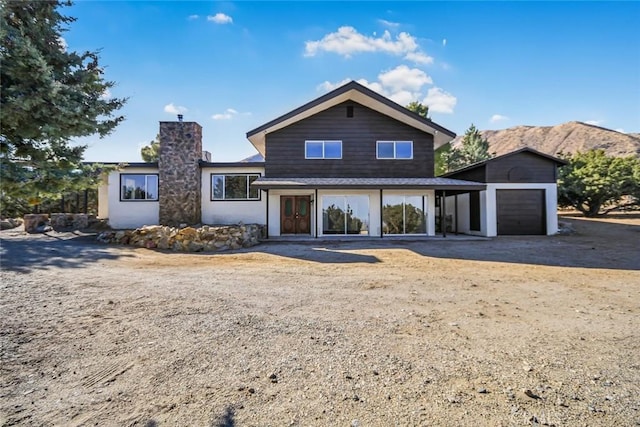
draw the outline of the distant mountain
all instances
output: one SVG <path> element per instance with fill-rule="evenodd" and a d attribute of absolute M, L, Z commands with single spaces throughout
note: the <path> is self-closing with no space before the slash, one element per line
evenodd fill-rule
<path fill-rule="evenodd" d="M 260 162 L 264 162 L 264 158 L 260 153 L 253 155 L 244 159 L 240 160 L 240 163 L 247 163 Z"/>
<path fill-rule="evenodd" d="M 610 155 L 620 156 L 635 155 L 640 157 L 640 134 L 627 134 L 577 121 L 573 121 L 554 126 L 518 126 L 500 130 L 485 130 L 480 133 L 489 141 L 490 151 L 500 155 L 513 151 L 526 146 L 547 154 L 556 155 L 561 152 L 568 153 L 582 152 L 592 149 L 602 149 Z M 459 144 L 462 138 L 462 134 L 453 141 L 453 145 Z"/>

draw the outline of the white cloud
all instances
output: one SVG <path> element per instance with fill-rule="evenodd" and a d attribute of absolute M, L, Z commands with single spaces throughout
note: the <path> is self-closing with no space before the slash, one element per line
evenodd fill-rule
<path fill-rule="evenodd" d="M 491 116 L 490 121 L 491 123 L 495 123 L 508 120 L 510 118 L 508 117 L 503 115 L 497 114 L 495 114 Z"/>
<path fill-rule="evenodd" d="M 446 38 L 442 40 L 442 46 L 445 47 L 446 47 L 447 43 L 447 39 Z"/>
<path fill-rule="evenodd" d="M 412 92 L 406 90 L 402 90 L 389 94 L 388 98 L 400 105 L 405 106 L 407 105 L 416 99 L 416 94 Z"/>
<path fill-rule="evenodd" d="M 317 86 L 316 89 L 319 91 L 323 91 L 328 92 L 337 88 L 344 85 L 352 80 L 353 79 L 347 78 L 335 83 L 332 83 L 328 81 L 326 81 Z"/>
<path fill-rule="evenodd" d="M 378 76 L 377 81 L 370 82 L 365 79 L 361 79 L 355 80 L 360 84 L 390 99 L 399 104 L 404 106 L 413 101 L 417 101 L 424 97 L 423 103 L 427 104 L 427 100 L 432 106 L 430 111 L 439 112 L 452 113 L 457 101 L 455 97 L 439 88 L 430 88 L 425 99 L 425 86 L 433 84 L 431 77 L 421 70 L 416 68 L 410 68 L 405 65 L 400 65 L 395 68 L 387 71 L 381 72 Z M 318 90 L 329 91 L 337 88 L 351 81 L 350 77 L 334 83 L 326 81 L 317 86 Z"/>
<path fill-rule="evenodd" d="M 182 114 L 188 111 L 187 107 L 181 106 L 177 106 L 172 103 L 170 103 L 164 106 L 164 112 L 171 114 Z"/>
<path fill-rule="evenodd" d="M 624 129 L 622 128 L 616 128 L 615 131 L 621 133 L 626 133 Z"/>
<path fill-rule="evenodd" d="M 420 64 L 432 64 L 434 61 L 433 57 L 429 56 L 426 54 L 422 52 L 410 52 L 406 54 L 404 58 L 415 63 Z"/>
<path fill-rule="evenodd" d="M 233 22 L 233 18 L 223 13 L 216 13 L 215 15 L 211 15 L 207 16 L 207 21 L 213 22 L 217 24 L 228 24 Z"/>
<path fill-rule="evenodd" d="M 199 17 L 199 15 L 195 14 L 191 14 L 193 15 L 189 15 L 187 19 L 190 20 L 197 20 Z"/>
<path fill-rule="evenodd" d="M 314 56 L 319 52 L 323 51 L 336 53 L 345 57 L 349 58 L 352 54 L 366 52 L 382 52 L 396 55 L 400 55 L 418 51 L 419 47 L 414 37 L 407 33 L 401 32 L 393 40 L 389 31 L 384 31 L 383 35 L 379 37 L 372 37 L 366 36 L 358 32 L 354 27 L 348 26 L 342 26 L 335 32 L 325 35 L 321 40 L 313 41 L 307 41 L 305 44 L 305 56 Z"/>
<path fill-rule="evenodd" d="M 384 26 L 392 28 L 396 28 L 400 26 L 400 23 L 394 22 L 389 21 L 384 19 L 378 19 L 378 22 Z"/>
<path fill-rule="evenodd" d="M 454 108 L 457 103 L 457 98 L 449 93 L 437 87 L 433 87 L 428 90 L 426 98 L 421 102 L 428 106 L 430 112 L 446 113 L 451 114 Z"/>
<path fill-rule="evenodd" d="M 217 120 L 230 120 L 233 116 L 233 115 L 227 112 L 223 113 L 220 113 L 212 115 L 212 119 Z"/>
<path fill-rule="evenodd" d="M 583 122 L 590 125 L 599 126 L 601 125 L 605 122 L 602 120 L 590 120 Z"/>
<path fill-rule="evenodd" d="M 249 112 L 239 113 L 238 111 L 232 108 L 228 108 L 222 113 L 218 113 L 211 116 L 213 120 L 230 120 L 239 115 L 249 116 L 252 114 Z"/>
<path fill-rule="evenodd" d="M 408 33 L 402 32 L 393 37 L 389 31 L 385 30 L 382 35 L 378 37 L 375 32 L 370 37 L 360 33 L 353 27 L 349 26 L 342 26 L 335 32 L 327 34 L 320 40 L 305 42 L 305 49 L 304 56 L 312 57 L 323 51 L 335 53 L 349 59 L 354 54 L 368 52 L 368 53 L 379 52 L 398 56 L 402 55 L 405 60 L 424 65 L 433 63 L 435 59 L 422 51 L 416 38 Z M 383 24 L 393 28 L 399 24 L 384 20 L 379 20 Z"/>
<path fill-rule="evenodd" d="M 410 68 L 405 65 L 400 65 L 393 69 L 383 73 L 379 74 L 378 78 L 380 82 L 384 87 L 389 89 L 394 92 L 405 90 L 418 91 L 426 84 L 433 84 L 432 79 L 422 70 L 415 68 Z"/>

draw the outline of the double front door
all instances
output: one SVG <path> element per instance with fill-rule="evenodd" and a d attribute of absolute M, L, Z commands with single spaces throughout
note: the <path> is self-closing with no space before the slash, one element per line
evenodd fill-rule
<path fill-rule="evenodd" d="M 310 234 L 311 230 L 310 212 L 311 196 L 280 196 L 281 208 L 281 234 Z"/>

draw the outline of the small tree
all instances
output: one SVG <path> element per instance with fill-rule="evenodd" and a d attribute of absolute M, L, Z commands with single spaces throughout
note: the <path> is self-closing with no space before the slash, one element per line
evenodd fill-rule
<path fill-rule="evenodd" d="M 447 143 L 448 147 L 444 146 L 436 151 L 436 175 L 440 175 L 452 171 L 462 168 L 471 164 L 492 158 L 494 154 L 489 152 L 489 142 L 484 139 L 475 125 L 471 124 L 462 139 L 459 147 L 454 147 Z"/>
<path fill-rule="evenodd" d="M 489 153 L 489 144 L 487 140 L 483 138 L 478 129 L 472 124 L 466 132 L 461 142 L 461 146 L 457 151 L 459 152 L 458 167 L 461 167 L 492 158 L 493 154 Z"/>
<path fill-rule="evenodd" d="M 450 143 L 447 143 L 435 150 L 434 154 L 434 158 L 435 176 L 439 176 L 444 174 L 453 169 L 451 151 L 452 148 Z"/>
<path fill-rule="evenodd" d="M 633 170 L 630 190 L 628 192 L 633 199 L 634 205 L 640 206 L 640 159 L 636 158 L 633 164 Z"/>
<path fill-rule="evenodd" d="M 142 158 L 144 162 L 157 162 L 159 158 L 159 148 L 160 150 L 159 133 L 155 139 L 151 141 L 149 145 L 142 147 L 140 153 Z"/>
<path fill-rule="evenodd" d="M 428 115 L 429 108 L 428 106 L 415 101 L 412 102 L 406 106 L 406 108 L 415 113 L 416 113 L 424 118 L 429 118 Z"/>
<path fill-rule="evenodd" d="M 344 233 L 345 225 L 345 213 L 343 209 L 333 204 L 324 209 L 323 212 L 325 230 L 324 233 L 340 234 Z"/>
<path fill-rule="evenodd" d="M 617 208 L 617 204 L 627 195 L 631 200 L 627 205 L 638 205 L 640 190 L 640 159 L 634 156 L 624 157 L 609 156 L 602 150 L 590 150 L 584 153 L 578 152 L 572 155 L 560 155 L 570 163 L 560 169 L 558 183 L 558 196 L 560 205 L 573 207 L 589 217 L 608 212 Z"/>

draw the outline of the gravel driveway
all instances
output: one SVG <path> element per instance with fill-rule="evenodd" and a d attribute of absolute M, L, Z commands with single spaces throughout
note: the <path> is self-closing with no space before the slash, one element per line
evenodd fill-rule
<path fill-rule="evenodd" d="M 1 231 L 0 425 L 229 426 L 337 425 L 346 426 L 433 425 L 505 426 L 522 425 L 640 426 L 640 218 L 631 216 L 603 220 L 566 219 L 577 231 L 570 235 L 547 237 L 507 237 L 477 241 L 267 243 L 250 249 L 218 254 L 179 254 L 97 244 L 92 236 L 54 233 L 32 236 L 13 230 Z"/>

